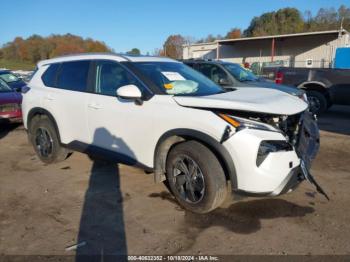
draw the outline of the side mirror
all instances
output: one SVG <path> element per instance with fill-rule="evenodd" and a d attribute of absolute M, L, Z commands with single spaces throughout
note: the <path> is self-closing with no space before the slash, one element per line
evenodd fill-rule
<path fill-rule="evenodd" d="M 22 87 L 18 87 L 14 89 L 16 90 L 15 91 L 19 93 L 23 92 L 22 91 Z"/>
<path fill-rule="evenodd" d="M 138 100 L 142 98 L 142 94 L 140 90 L 136 85 L 130 84 L 131 85 L 126 85 L 121 87 L 117 89 L 116 94 L 117 97 L 124 99 Z"/>
<path fill-rule="evenodd" d="M 219 83 L 217 84 L 222 85 L 231 85 L 231 81 L 230 83 L 229 79 L 225 78 L 220 78 L 219 81 Z"/>

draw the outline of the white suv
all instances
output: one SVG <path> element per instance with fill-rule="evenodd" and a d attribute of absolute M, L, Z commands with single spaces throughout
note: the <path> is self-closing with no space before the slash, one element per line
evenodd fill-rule
<path fill-rule="evenodd" d="M 220 205 L 227 194 L 229 180 L 233 193 L 250 195 L 275 196 L 292 190 L 303 180 L 319 148 L 319 137 L 317 124 L 307 110 L 307 104 L 298 98 L 276 90 L 261 88 L 248 88 L 227 92 L 201 74 L 182 63 L 167 58 L 117 55 L 113 54 L 83 54 L 57 58 L 39 62 L 36 72 L 23 92 L 23 114 L 24 124 L 37 154 L 43 162 L 50 163 L 64 160 L 72 149 L 109 158 L 118 162 L 138 166 L 149 172 L 153 172 L 156 183 L 164 181 L 179 203 L 187 209 L 199 213 L 209 212 Z M 300 169 L 302 163 L 304 174 Z"/>

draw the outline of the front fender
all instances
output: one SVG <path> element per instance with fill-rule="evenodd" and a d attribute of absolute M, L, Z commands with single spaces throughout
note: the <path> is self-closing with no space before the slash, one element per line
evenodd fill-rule
<path fill-rule="evenodd" d="M 202 132 L 196 130 L 188 129 L 174 129 L 168 131 L 161 136 L 157 143 L 154 154 L 155 180 L 156 182 L 160 182 L 165 180 L 166 164 L 166 158 L 172 146 L 178 143 L 188 140 L 195 140 L 203 144 L 209 148 L 216 156 L 222 165 L 225 172 L 226 177 L 230 180 L 232 185 L 232 189 L 237 189 L 237 179 L 235 167 L 234 163 L 229 153 L 223 145 L 218 141 L 214 138 Z"/>

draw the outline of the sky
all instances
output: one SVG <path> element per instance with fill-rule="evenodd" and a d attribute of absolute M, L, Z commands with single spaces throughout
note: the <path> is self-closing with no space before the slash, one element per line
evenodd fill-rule
<path fill-rule="evenodd" d="M 180 34 L 186 36 L 191 36 L 198 39 L 211 34 L 215 35 L 219 34 L 224 35 L 233 27 L 237 27 L 243 30 L 247 28 L 252 18 L 266 12 L 272 11 L 285 7 L 296 7 L 302 12 L 310 10 L 314 16 L 320 7 L 332 7 L 337 8 L 342 4 L 350 6 L 350 0 L 230 0 L 115 0 L 12 0 L 10 1 L 2 1 L 1 5 L 0 32 L 0 45 L 13 40 L 17 35 L 26 38 L 33 34 L 38 34 L 44 36 L 69 33 L 98 40 L 103 41 L 116 52 L 125 52 L 135 47 L 140 49 L 143 54 L 152 53 L 155 48 L 161 48 L 167 37 L 171 34 Z"/>

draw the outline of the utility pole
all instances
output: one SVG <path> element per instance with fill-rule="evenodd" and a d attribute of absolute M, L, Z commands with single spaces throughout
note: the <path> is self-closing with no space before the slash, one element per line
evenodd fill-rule
<path fill-rule="evenodd" d="M 275 38 L 272 38 L 271 49 L 271 62 L 275 61 L 274 60 L 275 52 Z"/>

